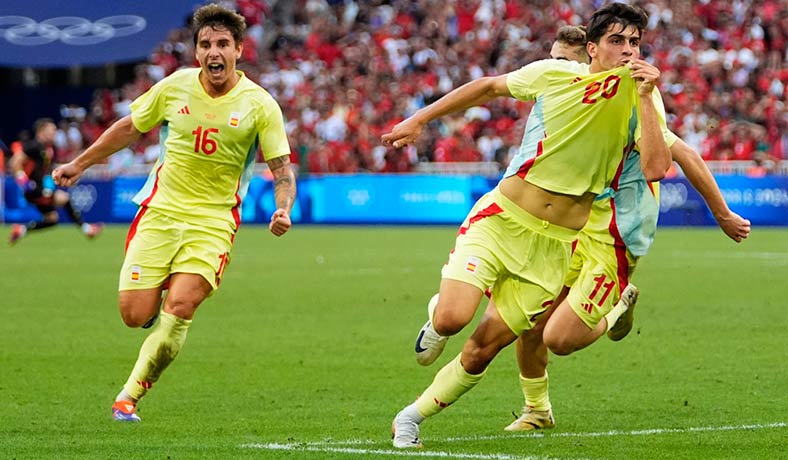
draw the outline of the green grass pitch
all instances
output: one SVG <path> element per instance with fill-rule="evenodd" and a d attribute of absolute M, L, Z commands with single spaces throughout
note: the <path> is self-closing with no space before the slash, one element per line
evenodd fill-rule
<path fill-rule="evenodd" d="M 414 361 L 413 342 L 425 318 L 425 304 L 438 286 L 440 269 L 453 243 L 454 227 L 296 227 L 281 240 L 270 235 L 265 227 L 243 226 L 221 289 L 199 309 L 183 352 L 140 405 L 141 424 L 118 424 L 110 419 L 110 404 L 130 371 L 146 331 L 125 328 L 116 307 L 117 274 L 122 258 L 126 226 L 109 227 L 99 239 L 87 242 L 71 225 L 27 236 L 15 247 L 0 246 L 0 459 L 306 459 L 488 459 L 492 460 L 583 459 L 788 459 L 788 366 L 784 365 L 788 348 L 788 230 L 756 228 L 750 239 L 737 246 L 716 229 L 661 229 L 651 253 L 642 260 L 633 281 L 642 289 L 633 334 L 617 344 L 605 339 L 569 357 L 550 356 L 551 395 L 558 427 L 539 435 L 516 435 L 502 431 L 522 404 L 513 349 L 503 350 L 480 385 L 450 408 L 422 424 L 423 451 L 397 452 L 390 445 L 390 421 L 399 409 L 413 400 L 431 381 L 437 369 L 458 353 L 471 328 L 449 341 L 446 352 L 433 367 L 421 368 Z"/>

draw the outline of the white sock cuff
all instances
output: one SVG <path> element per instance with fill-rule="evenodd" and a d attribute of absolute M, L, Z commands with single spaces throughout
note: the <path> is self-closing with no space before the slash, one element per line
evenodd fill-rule
<path fill-rule="evenodd" d="M 413 403 L 402 410 L 403 414 L 410 418 L 415 422 L 419 424 L 425 420 L 425 418 L 418 410 L 415 403 Z"/>

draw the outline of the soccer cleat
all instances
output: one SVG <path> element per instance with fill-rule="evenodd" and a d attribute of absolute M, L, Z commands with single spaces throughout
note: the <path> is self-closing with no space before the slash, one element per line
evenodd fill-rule
<path fill-rule="evenodd" d="M 624 304 L 627 308 L 625 312 L 620 316 L 613 326 L 607 333 L 608 338 L 613 341 L 619 341 L 628 335 L 632 328 L 634 320 L 634 309 L 639 293 L 638 288 L 632 284 L 628 284 L 622 293 L 621 298 L 619 302 Z"/>
<path fill-rule="evenodd" d="M 130 401 L 122 400 L 115 401 L 112 407 L 112 416 L 115 421 L 128 422 L 139 422 L 141 421 L 140 417 L 136 414 L 136 404 Z"/>
<path fill-rule="evenodd" d="M 84 233 L 87 238 L 92 239 L 98 236 L 103 230 L 103 224 L 99 223 L 93 224 L 88 224 L 86 229 L 85 229 Z"/>
<path fill-rule="evenodd" d="M 13 245 L 20 239 L 25 236 L 27 229 L 25 225 L 17 224 L 13 224 L 11 230 L 9 238 L 9 245 Z"/>
<path fill-rule="evenodd" d="M 433 363 L 441 354 L 449 337 L 445 337 L 438 334 L 432 326 L 432 317 L 438 301 L 438 294 L 433 296 L 428 304 L 428 311 L 429 319 L 421 329 L 415 344 L 416 359 L 419 364 L 423 366 L 427 366 Z"/>
<path fill-rule="evenodd" d="M 404 414 L 404 410 L 398 413 L 392 422 L 392 432 L 393 446 L 397 448 L 422 448 L 423 446 L 419 438 L 419 424 L 414 421 Z"/>
<path fill-rule="evenodd" d="M 529 406 L 524 407 L 523 414 L 503 430 L 513 432 L 524 431 L 531 431 L 543 429 L 555 428 L 555 421 L 551 409 L 545 410 L 544 411 L 536 410 Z"/>

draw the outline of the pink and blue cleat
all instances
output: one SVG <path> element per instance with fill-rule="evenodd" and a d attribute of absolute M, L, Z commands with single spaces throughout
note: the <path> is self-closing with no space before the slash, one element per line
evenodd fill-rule
<path fill-rule="evenodd" d="M 118 401 L 115 401 L 112 407 L 112 416 L 115 421 L 126 422 L 139 422 L 141 421 L 140 417 L 136 414 L 136 404 L 130 401 L 122 400 Z"/>

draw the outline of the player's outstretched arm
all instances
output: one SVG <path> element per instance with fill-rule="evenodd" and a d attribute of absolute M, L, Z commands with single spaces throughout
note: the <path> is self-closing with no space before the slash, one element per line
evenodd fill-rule
<path fill-rule="evenodd" d="M 89 147 L 85 151 L 70 162 L 55 169 L 51 175 L 57 185 L 68 187 L 74 185 L 82 174 L 87 168 L 126 147 L 136 140 L 141 134 L 132 123 L 131 116 L 128 115 L 115 122 Z"/>
<path fill-rule="evenodd" d="M 391 145 L 397 148 L 413 143 L 417 140 L 426 124 L 433 120 L 452 113 L 484 104 L 498 97 L 511 95 L 506 82 L 506 75 L 489 77 L 482 77 L 467 83 L 453 90 L 433 103 L 419 110 L 415 114 L 396 125 L 391 132 L 383 135 L 381 139 L 384 144 Z"/>
<path fill-rule="evenodd" d="M 724 233 L 736 242 L 740 242 L 750 234 L 751 224 L 749 220 L 743 218 L 730 210 L 711 172 L 701 157 L 682 140 L 678 139 L 670 148 L 673 160 L 677 162 L 690 182 L 701 195 L 711 210 L 713 215 Z"/>
<path fill-rule="evenodd" d="M 273 176 L 274 184 L 274 195 L 277 208 L 271 217 L 269 229 L 274 236 L 282 236 L 288 231 L 292 224 L 290 218 L 290 214 L 296 195 L 296 186 L 295 175 L 290 165 L 289 157 L 285 155 L 266 161 Z"/>

